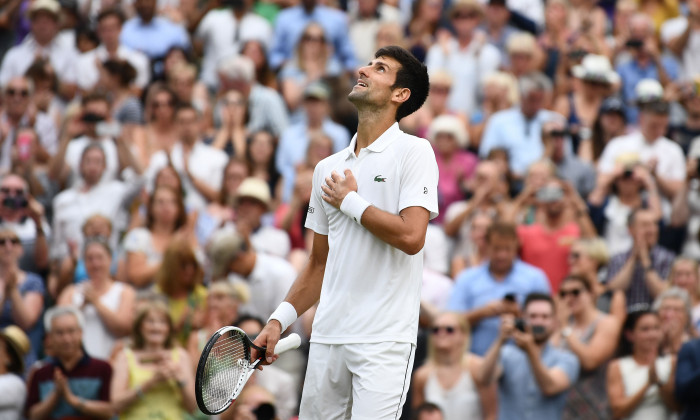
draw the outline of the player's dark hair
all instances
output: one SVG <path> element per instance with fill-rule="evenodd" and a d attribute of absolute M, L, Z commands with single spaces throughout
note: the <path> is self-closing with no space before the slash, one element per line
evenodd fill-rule
<path fill-rule="evenodd" d="M 490 243 L 494 235 L 495 236 L 504 237 L 518 241 L 517 229 L 515 225 L 511 223 L 495 222 L 487 229 L 486 236 L 486 242 Z"/>
<path fill-rule="evenodd" d="M 529 304 L 533 302 L 544 301 L 548 302 L 554 311 L 555 304 L 553 298 L 549 294 L 534 292 L 536 293 L 531 293 L 527 295 L 523 304 L 523 311 L 525 311 L 529 305 Z"/>
<path fill-rule="evenodd" d="M 429 79 L 427 69 L 412 53 L 405 49 L 397 46 L 388 46 L 378 50 L 375 54 L 375 58 L 384 57 L 388 57 L 397 61 L 401 66 L 396 75 L 396 80 L 390 89 L 403 88 L 408 88 L 411 92 L 408 100 L 398 107 L 395 118 L 397 122 L 419 109 L 425 101 L 429 92 Z"/>

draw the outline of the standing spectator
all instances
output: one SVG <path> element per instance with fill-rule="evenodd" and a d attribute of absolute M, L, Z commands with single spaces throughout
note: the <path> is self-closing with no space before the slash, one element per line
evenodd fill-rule
<path fill-rule="evenodd" d="M 20 328 L 11 325 L 0 330 L 0 361 L 0 402 L 0 418 L 9 420 L 23 418 L 22 415 L 27 396 L 27 389 L 22 377 L 25 371 L 25 366 L 23 361 L 24 357 L 30 350 L 30 342 L 28 338 Z"/>
<path fill-rule="evenodd" d="M 621 345 L 621 357 L 612 361 L 608 366 L 607 381 L 607 391 L 613 419 L 643 420 L 652 419 L 667 420 L 672 418 L 672 413 L 675 409 L 674 392 L 674 370 L 675 360 L 671 355 L 661 356 L 658 351 L 662 340 L 660 320 L 656 313 L 648 310 L 639 310 L 629 314 L 623 329 Z"/>
<path fill-rule="evenodd" d="M 216 89 L 218 82 L 216 70 L 219 61 L 240 51 L 244 42 L 251 40 L 257 40 L 267 44 L 272 40 L 272 27 L 266 19 L 252 12 L 252 1 L 245 0 L 223 3 L 222 7 L 211 10 L 206 14 L 197 27 L 196 31 L 193 35 L 195 46 L 203 49 L 202 67 L 200 75 L 200 79 L 212 90 Z"/>
<path fill-rule="evenodd" d="M 184 27 L 176 24 L 164 17 L 156 15 L 156 0 L 136 0 L 134 4 L 137 15 L 133 17 L 124 23 L 119 39 L 123 45 L 146 55 L 153 63 L 164 58 L 171 47 L 189 48 L 190 43 L 188 35 Z"/>
<path fill-rule="evenodd" d="M 29 378 L 27 386 L 28 392 L 25 408 L 25 416 L 30 419 L 52 419 L 67 418 L 85 420 L 98 418 L 109 419 L 113 413 L 110 403 L 110 383 L 112 379 L 112 369 L 107 362 L 94 358 L 84 350 L 83 344 L 96 338 L 86 335 L 86 342 L 82 343 L 85 326 L 85 320 L 82 313 L 74 307 L 55 307 L 48 310 L 44 316 L 44 325 L 50 345 L 51 355 L 47 362 L 33 371 Z"/>
<path fill-rule="evenodd" d="M 673 261 L 675 257 L 673 253 L 658 245 L 659 230 L 656 217 L 651 210 L 638 209 L 632 211 L 628 219 L 629 229 L 635 243 L 631 250 L 613 256 L 610 262 L 607 278 L 608 287 L 614 290 L 623 290 L 626 294 L 626 300 L 628 307 L 640 303 L 649 303 L 666 288 L 665 280 L 669 273 Z"/>
<path fill-rule="evenodd" d="M 700 273 L 698 263 L 694 259 L 680 257 L 674 261 L 669 275 L 668 282 L 671 287 L 676 287 L 686 291 L 691 301 L 691 320 L 692 326 L 696 333 L 700 331 Z"/>
<path fill-rule="evenodd" d="M 560 302 L 558 309 L 560 324 L 560 334 L 553 339 L 553 344 L 568 350 L 575 354 L 579 361 L 581 370 L 578 381 L 574 385 L 569 393 L 564 411 L 563 419 L 599 419 L 604 420 L 608 418 L 608 406 L 605 391 L 607 364 L 614 354 L 621 326 L 613 316 L 607 315 L 596 307 L 596 297 L 588 279 L 572 275 L 564 279 L 559 292 Z"/>
<path fill-rule="evenodd" d="M 696 339 L 686 343 L 682 346 L 678 355 L 675 376 L 674 396 L 676 400 L 681 406 L 680 420 L 691 420 L 700 417 L 700 357 L 700 339 Z"/>
<path fill-rule="evenodd" d="M 294 48 L 298 43 L 305 28 L 312 22 L 317 22 L 322 26 L 329 42 L 332 46 L 335 58 L 342 64 L 343 68 L 349 71 L 355 71 L 356 59 L 348 32 L 348 24 L 347 17 L 344 12 L 319 4 L 318 0 L 303 0 L 300 4 L 286 9 L 279 13 L 275 21 L 274 36 L 270 52 L 270 64 L 275 69 L 279 69 L 293 57 Z"/>
<path fill-rule="evenodd" d="M 79 309 L 85 318 L 83 330 L 89 338 L 84 344 L 88 354 L 104 359 L 109 359 L 113 348 L 118 338 L 126 336 L 130 331 L 133 315 L 135 296 L 134 290 L 130 286 L 120 282 L 115 282 L 110 275 L 112 252 L 108 244 L 99 238 L 91 238 L 86 244 L 84 250 L 86 269 L 90 279 L 77 285 L 68 285 L 58 298 L 58 306 L 71 306 Z"/>
<path fill-rule="evenodd" d="M 692 310 L 690 298 L 685 290 L 675 287 L 671 287 L 663 292 L 655 299 L 652 309 L 659 315 L 663 337 L 660 352 L 663 354 L 669 354 L 676 355 L 679 351 L 682 345 L 696 335 L 692 328 L 691 319 L 691 310 Z"/>
<path fill-rule="evenodd" d="M 557 348 L 549 344 L 549 339 L 554 332 L 556 324 L 553 299 L 547 294 L 532 293 L 526 298 L 523 307 L 523 329 L 516 328 L 512 315 L 503 317 L 499 334 L 486 355 L 479 374 L 480 381 L 489 384 L 498 379 L 499 397 L 499 418 L 505 420 L 528 418 L 558 419 L 562 416 L 568 390 L 576 383 L 579 373 L 579 363 L 574 354 L 566 350 Z M 509 338 L 514 339 L 514 344 L 505 345 Z"/>
<path fill-rule="evenodd" d="M 573 153 L 567 153 L 566 146 L 569 139 L 569 128 L 561 121 L 556 120 L 543 124 L 542 140 L 545 147 L 544 155 L 556 166 L 557 175 L 565 181 L 571 184 L 576 190 L 580 196 L 587 197 L 594 188 L 596 180 L 596 174 L 594 168 L 588 163 L 583 161 Z"/>
<path fill-rule="evenodd" d="M 499 333 L 500 316 L 504 314 L 519 314 L 518 302 L 524 301 L 525 297 L 533 292 L 549 293 L 550 289 L 546 276 L 541 270 L 517 259 L 518 237 L 515 226 L 510 224 L 494 223 L 489 229 L 486 236 L 489 260 L 482 265 L 465 270 L 458 276 L 448 304 L 448 310 L 464 312 L 468 322 L 473 328 L 470 351 L 482 357 L 497 338 Z"/>
<path fill-rule="evenodd" d="M 261 130 L 251 134 L 248 140 L 245 157 L 248 168 L 248 172 L 250 176 L 261 180 L 267 184 L 270 191 L 270 195 L 275 197 L 275 203 L 270 203 L 270 207 L 275 207 L 277 197 L 282 184 L 281 176 L 275 166 L 275 158 L 277 146 L 277 140 L 268 130 Z"/>
<path fill-rule="evenodd" d="M 469 328 L 463 316 L 451 313 L 445 313 L 438 316 L 433 323 L 429 354 L 430 359 L 414 373 L 412 401 L 414 408 L 418 408 L 425 402 L 436 403 L 444 414 L 444 420 L 474 420 L 479 419 L 496 420 L 496 402 L 495 387 L 479 384 L 474 379 L 481 367 L 482 359 L 468 352 L 469 342 Z"/>
<path fill-rule="evenodd" d="M 483 79 L 497 70 L 501 58 L 497 48 L 488 43 L 485 34 L 477 30 L 478 26 L 483 15 L 483 7 L 477 0 L 459 0 L 452 4 L 449 14 L 451 23 L 455 30 L 455 37 L 441 37 L 428 51 L 426 62 L 429 71 L 443 70 L 452 76 L 453 83 L 448 102 L 448 110 L 469 114 L 477 109 L 477 94 L 478 88 Z"/>
<path fill-rule="evenodd" d="M 602 103 L 592 127 L 590 141 L 584 141 L 579 145 L 578 154 L 581 160 L 596 165 L 602 154 L 604 149 L 611 140 L 625 134 L 627 121 L 626 108 L 622 100 L 616 97 L 608 97 Z"/>
<path fill-rule="evenodd" d="M 172 321 L 165 306 L 157 301 L 143 305 L 136 315 L 132 330 L 132 347 L 127 347 L 117 354 L 113 363 L 114 371 L 111 386 L 111 400 L 115 410 L 123 420 L 138 420 L 150 418 L 159 418 L 171 420 L 186 419 L 186 413 L 192 412 L 196 407 L 194 385 L 194 373 L 191 368 L 192 364 L 186 351 L 177 345 Z"/>

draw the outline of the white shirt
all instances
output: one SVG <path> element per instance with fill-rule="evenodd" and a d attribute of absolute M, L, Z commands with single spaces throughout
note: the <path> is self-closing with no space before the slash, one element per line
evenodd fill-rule
<path fill-rule="evenodd" d="M 77 81 L 80 88 L 87 91 L 95 87 L 99 79 L 99 71 L 96 65 L 96 60 L 105 61 L 110 57 L 107 50 L 102 44 L 95 49 L 80 55 L 77 68 L 78 73 L 78 77 Z M 134 84 L 140 88 L 144 88 L 148 83 L 150 79 L 150 66 L 148 58 L 142 53 L 131 49 L 125 46 L 121 45 L 117 48 L 116 56 L 121 59 L 127 61 L 133 66 L 137 74 Z"/>
<path fill-rule="evenodd" d="M 357 61 L 363 65 L 373 59 L 376 51 L 376 36 L 379 29 L 384 23 L 401 23 L 401 12 L 395 7 L 383 3 L 378 6 L 378 16 L 367 19 L 360 19 L 357 10 L 358 6 L 356 1 L 349 4 L 351 19 L 349 30 L 349 35 L 352 43 Z"/>
<path fill-rule="evenodd" d="M 76 83 L 76 66 L 78 54 L 77 49 L 73 46 L 62 42 L 57 38 L 45 47 L 41 47 L 30 34 L 18 45 L 11 48 L 6 54 L 0 66 L 0 85 L 5 86 L 12 78 L 22 76 L 38 56 L 48 57 L 60 81 L 64 83 Z"/>
<path fill-rule="evenodd" d="M 286 259 L 291 250 L 291 242 L 288 234 L 282 230 L 269 225 L 264 224 L 265 216 L 263 216 L 262 225 L 250 234 L 250 241 L 254 250 L 260 252 L 272 255 Z M 236 232 L 236 223 L 228 222 L 218 231 Z"/>
<path fill-rule="evenodd" d="M 434 271 L 424 267 L 421 295 L 421 300 L 430 304 L 437 308 L 439 310 L 446 310 L 452 288 L 454 284 L 452 280 L 443 274 Z"/>
<path fill-rule="evenodd" d="M 429 224 L 426 233 L 424 252 L 424 267 L 431 270 L 444 275 L 449 273 L 450 267 L 449 261 L 450 247 L 449 241 L 442 227 L 434 224 Z"/>
<path fill-rule="evenodd" d="M 22 418 L 22 414 L 27 394 L 27 390 L 26 385 L 22 379 L 17 375 L 10 373 L 0 375 L 0 420 L 16 420 Z"/>
<path fill-rule="evenodd" d="M 66 149 L 65 162 L 71 170 L 71 174 L 69 182 L 70 186 L 76 186 L 80 178 L 80 165 L 83 152 L 87 146 L 94 142 L 98 142 L 104 151 L 106 162 L 106 167 L 100 182 L 108 182 L 117 179 L 119 172 L 119 159 L 116 145 L 113 140 L 109 138 L 105 138 L 98 140 L 94 140 L 86 136 L 82 136 L 71 141 Z"/>
<path fill-rule="evenodd" d="M 239 308 L 239 313 L 251 315 L 266 321 L 286 295 L 297 276 L 296 272 L 291 264 L 282 258 L 262 253 L 256 253 L 256 261 L 252 273 L 246 278 L 233 274 L 228 277 L 232 283 L 242 282 L 248 286 L 250 291 L 250 300 Z"/>
<path fill-rule="evenodd" d="M 685 80 L 692 80 L 697 73 L 697 69 L 700 68 L 700 31 L 696 30 L 691 30 L 687 43 L 682 54 L 682 72 L 681 77 Z M 662 41 L 666 44 L 671 40 L 680 36 L 687 30 L 688 24 L 687 17 L 682 16 L 667 20 L 662 25 L 660 31 Z"/>
<path fill-rule="evenodd" d="M 612 139 L 605 147 L 598 164 L 598 171 L 602 173 L 610 173 L 614 170 L 617 158 L 622 155 L 631 154 L 638 154 L 640 163 L 646 163 L 653 159 L 657 159 L 656 171 L 656 175 L 668 180 L 684 180 L 686 176 L 686 162 L 682 149 L 678 144 L 667 138 L 661 137 L 652 142 L 647 142 L 639 131 Z"/>
<path fill-rule="evenodd" d="M 199 180 L 208 183 L 211 188 L 219 190 L 222 184 L 224 169 L 228 161 L 227 155 L 222 151 L 197 141 L 194 145 L 189 155 L 188 168 L 191 174 Z M 207 206 L 207 201 L 198 191 L 188 176 L 184 172 L 184 157 L 182 143 L 177 143 L 173 146 L 170 157 L 173 166 L 179 174 L 186 192 L 186 207 L 201 210 Z M 169 165 L 168 157 L 165 151 L 158 151 L 151 159 L 147 174 L 148 186 L 152 187 L 158 172 L 163 168 Z"/>
<path fill-rule="evenodd" d="M 471 42 L 466 48 L 461 49 L 456 38 L 451 38 L 448 44 L 448 54 L 444 52 L 442 46 L 435 44 L 427 51 L 426 64 L 430 72 L 441 70 L 445 71 L 452 76 L 452 86 L 448 100 L 448 110 L 470 114 L 476 110 L 478 88 L 486 77 L 498 70 L 501 60 L 500 53 L 497 48 L 490 44 L 480 44 L 475 41 Z"/>
<path fill-rule="evenodd" d="M 356 136 L 352 140 L 349 147 L 321 161 L 314 170 L 312 192 L 305 226 L 320 235 L 328 235 L 329 248 L 319 306 L 313 323 L 311 342 L 330 344 L 395 342 L 416 343 L 423 264 L 423 251 L 411 256 L 381 240 L 340 211 L 323 200 L 321 186 L 325 184 L 324 179 L 334 170 L 343 175 L 345 169 L 350 169 L 357 181 L 359 195 L 379 209 L 395 215 L 405 208 L 419 206 L 429 210 L 431 219 L 438 213 L 437 194 L 438 170 L 432 147 L 428 141 L 406 134 L 399 129 L 398 123 L 394 123 L 389 129 L 356 156 L 354 152 Z"/>
<path fill-rule="evenodd" d="M 210 10 L 198 25 L 195 36 L 204 42 L 204 54 L 202 62 L 201 80 L 210 87 L 218 86 L 218 79 L 216 69 L 220 60 L 229 56 L 238 54 L 243 43 L 249 40 L 258 40 L 267 46 L 272 37 L 272 28 L 269 22 L 262 17 L 252 13 L 248 13 L 238 22 L 230 8 Z"/>

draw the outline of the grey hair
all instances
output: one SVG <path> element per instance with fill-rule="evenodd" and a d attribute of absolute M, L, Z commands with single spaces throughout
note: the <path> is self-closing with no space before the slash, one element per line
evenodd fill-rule
<path fill-rule="evenodd" d="M 46 311 L 43 319 L 45 331 L 48 333 L 50 333 L 52 329 L 52 324 L 53 320 L 61 316 L 68 315 L 73 315 L 76 319 L 78 323 L 81 330 L 84 330 L 85 320 L 83 314 L 76 308 L 72 306 L 55 306 Z"/>
<path fill-rule="evenodd" d="M 246 56 L 234 55 L 233 56 L 229 56 L 220 60 L 217 66 L 217 71 L 220 75 L 229 79 L 236 79 L 243 80 L 251 84 L 255 79 L 255 66 L 252 60 Z"/>
<path fill-rule="evenodd" d="M 629 24 L 631 26 L 637 23 L 642 23 L 647 27 L 648 35 L 653 34 L 655 30 L 653 20 L 647 14 L 640 12 L 636 12 L 638 13 L 633 14 L 630 19 Z"/>
<path fill-rule="evenodd" d="M 691 299 L 687 291 L 678 287 L 674 286 L 659 294 L 654 301 L 652 308 L 653 311 L 658 313 L 662 305 L 664 300 L 669 299 L 678 299 L 683 302 L 689 325 L 692 321 L 692 304 Z"/>
<path fill-rule="evenodd" d="M 547 76 L 540 72 L 533 72 L 528 74 L 521 76 L 518 84 L 521 98 L 525 97 L 530 93 L 534 91 L 543 90 L 548 93 L 553 90 L 552 83 Z"/>
<path fill-rule="evenodd" d="M 0 175 L 0 186 L 7 178 L 12 177 L 16 177 L 22 180 L 23 185 L 23 189 L 25 194 L 29 192 L 29 186 L 25 178 L 16 173 L 10 172 L 2 175 Z"/>

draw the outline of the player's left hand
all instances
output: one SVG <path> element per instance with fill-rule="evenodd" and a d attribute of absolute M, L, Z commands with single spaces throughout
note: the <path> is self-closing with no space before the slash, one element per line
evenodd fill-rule
<path fill-rule="evenodd" d="M 324 195 L 321 196 L 326 202 L 339 209 L 343 200 L 348 193 L 358 190 L 357 182 L 349 168 L 344 171 L 345 178 L 335 171 L 332 172 L 331 176 L 325 178 L 326 184 L 321 186 Z"/>

